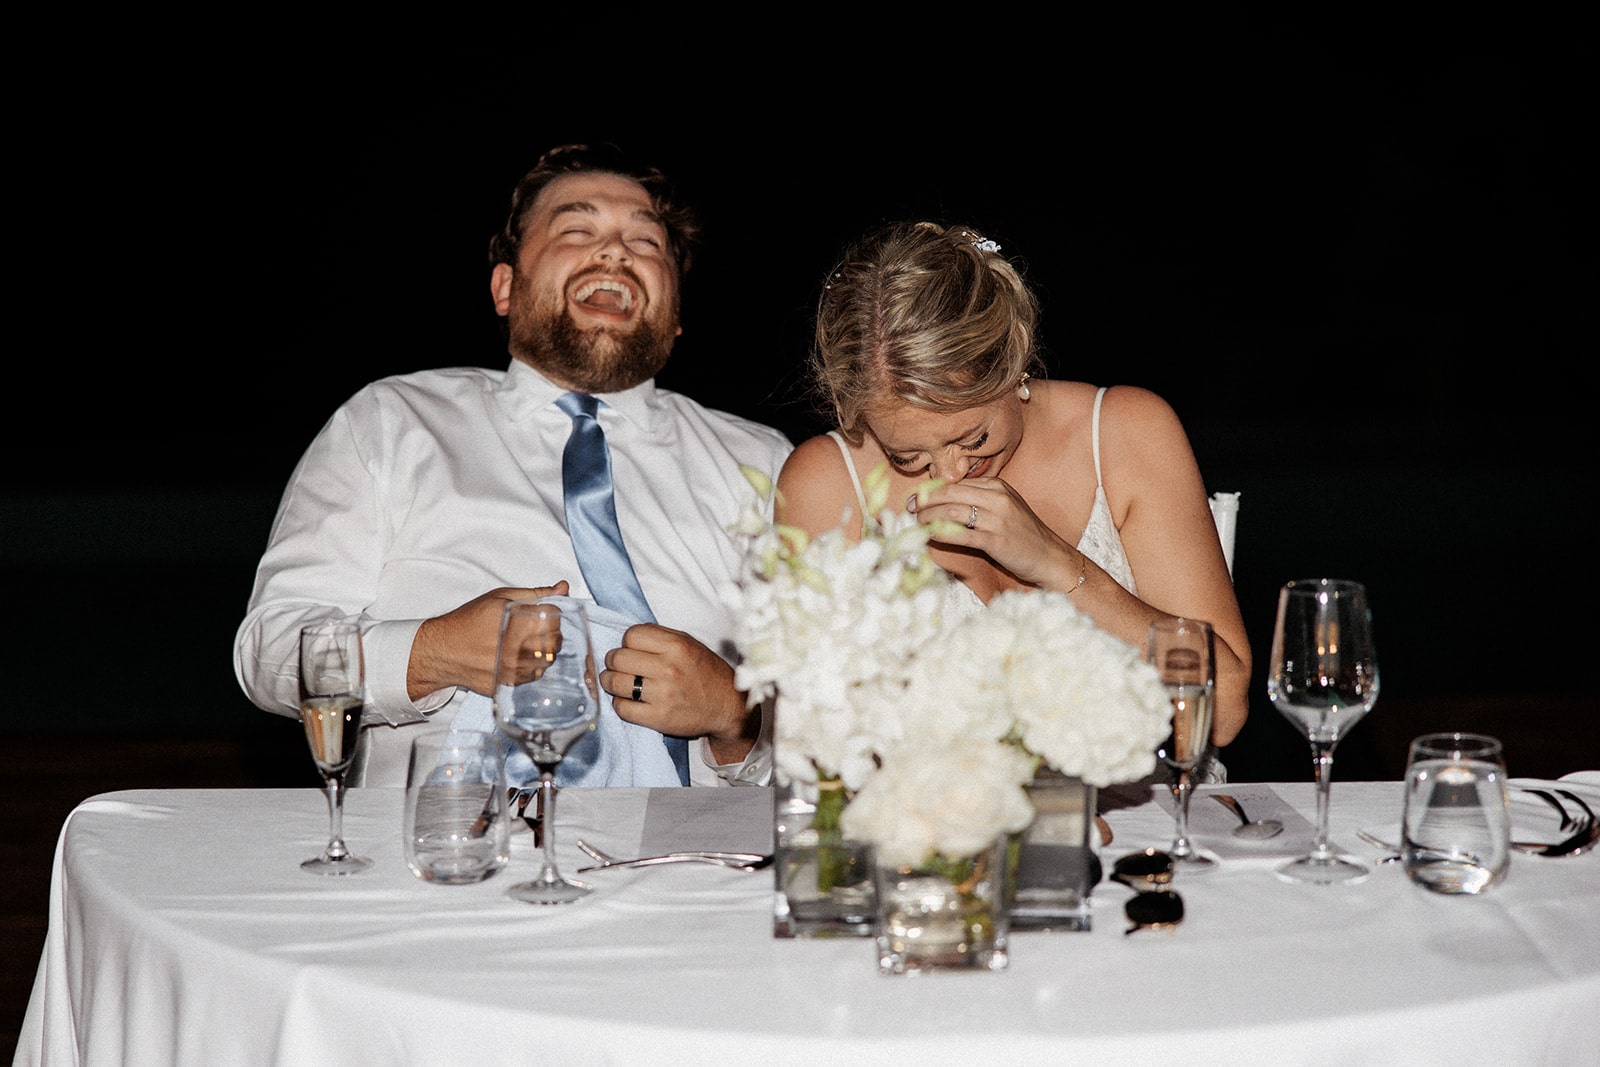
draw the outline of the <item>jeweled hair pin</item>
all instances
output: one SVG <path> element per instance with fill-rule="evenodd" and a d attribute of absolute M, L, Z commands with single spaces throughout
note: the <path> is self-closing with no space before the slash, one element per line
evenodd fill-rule
<path fill-rule="evenodd" d="M 1002 247 L 995 241 L 991 239 L 983 238 L 979 235 L 967 230 L 962 230 L 962 236 L 968 238 L 973 247 L 983 252 L 998 253 Z"/>

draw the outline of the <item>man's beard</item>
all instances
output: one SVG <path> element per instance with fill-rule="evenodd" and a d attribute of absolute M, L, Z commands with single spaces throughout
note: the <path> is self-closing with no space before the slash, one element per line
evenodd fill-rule
<path fill-rule="evenodd" d="M 510 317 L 510 353 L 573 388 L 590 394 L 622 391 L 653 378 L 667 363 L 676 334 L 669 324 L 676 321 L 676 314 L 669 315 L 667 324 L 641 318 L 630 333 L 620 335 L 604 327 L 585 329 L 577 324 L 565 305 L 554 309 L 534 306 L 525 314 Z"/>

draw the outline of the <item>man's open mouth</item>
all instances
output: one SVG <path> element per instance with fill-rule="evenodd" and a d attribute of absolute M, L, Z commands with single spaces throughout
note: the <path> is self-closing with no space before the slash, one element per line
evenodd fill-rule
<path fill-rule="evenodd" d="M 572 297 L 573 301 L 596 310 L 624 313 L 630 310 L 634 302 L 633 292 L 625 283 L 612 279 L 596 279 L 584 283 L 574 291 Z"/>

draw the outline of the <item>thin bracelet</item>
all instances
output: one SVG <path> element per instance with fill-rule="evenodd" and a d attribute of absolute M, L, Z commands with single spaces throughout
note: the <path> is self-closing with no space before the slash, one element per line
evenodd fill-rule
<path fill-rule="evenodd" d="M 1070 589 L 1066 591 L 1066 595 L 1070 595 L 1075 592 L 1086 582 L 1087 556 L 1080 552 L 1080 573 L 1076 584 Z"/>

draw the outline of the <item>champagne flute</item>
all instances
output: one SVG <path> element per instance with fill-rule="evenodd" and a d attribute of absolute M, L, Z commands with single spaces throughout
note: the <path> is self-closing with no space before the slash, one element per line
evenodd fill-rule
<path fill-rule="evenodd" d="M 360 632 L 356 623 L 323 623 L 303 628 L 300 634 L 300 667 L 301 719 L 312 755 L 327 790 L 330 819 L 330 839 L 322 854 L 300 864 L 304 870 L 324 874 L 347 874 L 370 868 L 372 859 L 350 854 L 342 838 L 342 807 L 345 789 L 344 780 L 356 753 L 364 707 L 364 663 Z"/>
<path fill-rule="evenodd" d="M 1336 884 L 1360 880 L 1371 872 L 1369 867 L 1337 856 L 1330 847 L 1328 837 L 1329 794 L 1334 748 L 1343 735 L 1373 708 L 1380 688 L 1367 593 L 1362 583 L 1338 579 L 1311 579 L 1286 582 L 1280 592 L 1269 662 L 1268 695 L 1272 705 L 1308 738 L 1312 751 L 1317 792 L 1317 828 L 1310 853 L 1278 869 L 1279 877 L 1295 883 Z"/>
<path fill-rule="evenodd" d="M 1175 813 L 1175 838 L 1168 851 L 1181 871 L 1201 872 L 1213 869 L 1217 862 L 1194 848 L 1188 837 L 1188 818 L 1193 786 L 1193 773 L 1207 749 L 1211 732 L 1214 686 L 1214 634 L 1210 623 L 1184 618 L 1163 618 L 1150 624 L 1146 659 L 1158 669 L 1173 707 L 1173 731 L 1157 752 L 1170 771 Z"/>
<path fill-rule="evenodd" d="M 535 879 L 510 886 L 506 895 L 528 903 L 555 904 L 577 901 L 592 891 L 590 885 L 561 877 L 555 861 L 555 772 L 571 745 L 596 727 L 599 708 L 598 681 L 586 610 L 574 601 L 549 602 L 529 599 L 509 602 L 503 610 L 496 666 L 494 702 L 497 727 L 525 751 L 540 771 L 543 867 Z"/>

